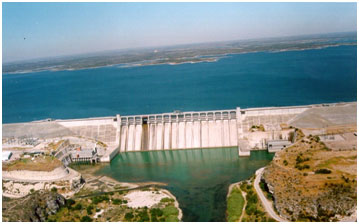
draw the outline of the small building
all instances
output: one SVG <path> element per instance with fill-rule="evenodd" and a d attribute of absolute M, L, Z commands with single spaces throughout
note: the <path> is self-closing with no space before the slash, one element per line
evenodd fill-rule
<path fill-rule="evenodd" d="M 10 159 L 12 155 L 12 152 L 8 151 L 3 151 L 2 154 L 2 159 L 3 163 L 5 161 L 11 160 Z"/>
<path fill-rule="evenodd" d="M 98 162 L 98 158 L 97 151 L 96 149 L 84 149 L 80 150 L 75 150 L 70 152 L 71 154 L 71 160 L 74 162 Z"/>
<path fill-rule="evenodd" d="M 292 144 L 290 141 L 284 140 L 271 140 L 267 141 L 267 146 L 268 152 L 276 152 L 288 147 L 289 146 Z"/>

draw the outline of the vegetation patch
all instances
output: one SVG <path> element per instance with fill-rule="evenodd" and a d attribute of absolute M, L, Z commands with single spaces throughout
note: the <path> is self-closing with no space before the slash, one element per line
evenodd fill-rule
<path fill-rule="evenodd" d="M 39 155 L 38 157 L 28 158 L 23 158 L 23 157 L 10 163 L 3 164 L 2 170 L 5 171 L 28 170 L 29 171 L 44 171 L 48 172 L 53 170 L 63 165 L 62 164 L 58 159 L 53 156 L 43 155 Z"/>
<path fill-rule="evenodd" d="M 328 169 L 317 169 L 319 170 L 315 170 L 315 174 L 328 174 L 332 173 L 332 171 Z"/>
<path fill-rule="evenodd" d="M 93 221 L 100 222 L 112 221 L 113 222 L 117 221 L 136 222 L 156 222 L 160 221 L 163 222 L 167 221 L 174 222 L 180 221 L 178 219 L 179 210 L 174 205 L 174 199 L 170 198 L 163 198 L 162 201 L 150 208 L 146 207 L 138 208 L 131 208 L 127 206 L 127 201 L 125 198 L 125 194 L 117 192 L 108 192 L 101 195 L 83 197 L 85 196 L 67 200 L 65 206 L 59 210 L 59 212 L 49 217 L 49 221 L 66 222 L 72 221 L 73 222 L 89 222 Z M 101 215 L 95 216 L 95 212 L 98 212 L 102 210 L 104 211 Z"/>
<path fill-rule="evenodd" d="M 239 221 L 239 220 L 241 216 L 244 204 L 244 199 L 241 192 L 240 188 L 236 187 L 234 187 L 227 200 L 227 221 L 232 222 L 234 222 Z"/>
<path fill-rule="evenodd" d="M 250 129 L 251 132 L 259 131 L 264 132 L 265 130 L 264 126 L 262 125 L 264 124 L 259 124 L 261 125 L 252 125 Z"/>
<path fill-rule="evenodd" d="M 237 187 L 233 188 L 231 193 L 227 200 L 227 221 L 252 222 L 271 222 L 275 220 L 270 217 L 265 211 L 260 202 L 253 186 L 253 182 L 255 177 L 253 176 L 250 180 L 243 182 L 239 183 L 239 188 Z M 243 192 L 246 196 L 244 199 L 241 192 Z M 244 213 L 242 214 L 243 207 L 245 204 Z"/>

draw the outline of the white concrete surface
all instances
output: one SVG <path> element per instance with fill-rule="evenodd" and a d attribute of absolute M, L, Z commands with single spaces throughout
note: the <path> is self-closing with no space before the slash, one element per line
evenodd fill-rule
<path fill-rule="evenodd" d="M 211 147 L 215 147 L 216 145 L 216 138 L 217 138 L 216 134 L 215 121 L 208 121 L 208 146 Z"/>
<path fill-rule="evenodd" d="M 234 119 L 233 119 L 229 121 L 230 131 L 230 145 L 233 146 L 237 146 L 238 144 L 238 140 L 237 127 L 237 123 L 236 125 L 237 121 Z"/>
<path fill-rule="evenodd" d="M 165 123 L 164 126 L 164 138 L 163 149 L 171 149 L 171 144 L 170 146 L 171 140 L 171 123 Z"/>
<path fill-rule="evenodd" d="M 141 150 L 142 140 L 142 125 L 136 125 L 135 132 L 135 145 L 134 149 L 135 151 L 139 151 Z"/>
<path fill-rule="evenodd" d="M 149 150 L 153 150 L 155 149 L 156 133 L 156 128 L 155 124 L 150 124 L 149 127 L 149 142 L 148 147 L 149 145 Z"/>
<path fill-rule="evenodd" d="M 135 125 L 129 125 L 128 134 L 127 150 L 128 151 L 134 151 L 134 147 L 135 133 Z"/>
<path fill-rule="evenodd" d="M 201 126 L 200 121 L 194 121 L 193 124 L 193 133 L 192 146 L 193 148 L 197 148 L 201 147 Z"/>
<path fill-rule="evenodd" d="M 178 148 L 178 123 L 172 123 L 171 128 L 171 149 L 174 149 Z"/>
<path fill-rule="evenodd" d="M 158 123 L 156 126 L 156 150 L 160 150 L 163 149 L 163 125 L 162 123 Z"/>
<path fill-rule="evenodd" d="M 222 133 L 223 125 L 222 126 L 223 122 L 222 120 L 216 120 L 215 123 L 215 134 L 216 132 L 215 141 L 215 147 L 223 147 L 223 131 Z"/>
<path fill-rule="evenodd" d="M 185 126 L 185 122 L 179 122 L 178 127 L 179 131 L 178 129 L 178 148 L 181 149 L 185 148 L 186 144 Z"/>
<path fill-rule="evenodd" d="M 120 150 L 121 152 L 125 152 L 126 151 L 127 143 L 127 137 L 128 127 L 126 126 L 122 126 L 120 143 Z"/>
<path fill-rule="evenodd" d="M 185 127 L 186 132 L 185 130 L 186 141 L 185 146 L 186 144 L 186 148 L 194 148 L 192 147 L 193 133 L 193 123 L 191 122 L 186 122 Z"/>
<path fill-rule="evenodd" d="M 209 147 L 209 140 L 208 138 L 209 134 L 208 125 L 208 121 L 201 121 L 201 147 L 205 148 Z"/>
<path fill-rule="evenodd" d="M 104 118 L 92 118 L 78 119 L 60 120 L 56 120 L 57 123 L 66 127 L 87 126 L 96 125 L 103 125 L 110 124 L 115 126 L 116 128 L 117 126 L 117 122 L 114 121 L 114 117 L 106 117 Z"/>
<path fill-rule="evenodd" d="M 230 146 L 230 134 L 229 121 L 227 120 L 223 120 L 223 146 L 227 147 Z"/>

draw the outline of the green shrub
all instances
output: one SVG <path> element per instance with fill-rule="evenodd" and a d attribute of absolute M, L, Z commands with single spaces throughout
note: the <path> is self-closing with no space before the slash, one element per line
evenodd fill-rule
<path fill-rule="evenodd" d="M 315 170 L 315 174 L 330 174 L 332 171 L 328 169 L 317 169 L 319 170 Z"/>
<path fill-rule="evenodd" d="M 83 204 L 80 203 L 76 204 L 76 207 L 75 205 L 73 209 L 76 210 L 81 210 L 82 209 L 82 205 Z"/>
<path fill-rule="evenodd" d="M 84 216 L 82 217 L 81 217 L 80 221 L 83 222 L 92 222 L 92 219 L 88 216 Z"/>
<path fill-rule="evenodd" d="M 148 210 L 145 210 L 141 211 L 138 213 L 139 217 L 139 221 L 142 222 L 146 222 L 150 221 L 147 211 Z"/>
<path fill-rule="evenodd" d="M 175 215 L 177 216 L 179 212 L 175 206 L 171 205 L 166 207 L 163 209 L 163 214 L 166 218 L 167 217 L 171 215 Z"/>
<path fill-rule="evenodd" d="M 299 169 L 297 170 L 309 169 L 310 167 L 310 166 L 306 164 L 304 165 L 302 165 L 296 164 L 295 168 Z"/>
<path fill-rule="evenodd" d="M 52 192 L 56 193 L 57 192 L 57 188 L 56 187 L 52 187 L 51 189 L 51 193 Z"/>
<path fill-rule="evenodd" d="M 243 191 L 246 191 L 247 185 L 247 184 L 248 183 L 244 182 L 240 185 L 240 189 Z"/>
<path fill-rule="evenodd" d="M 67 202 L 65 204 L 67 208 L 71 208 L 71 206 L 75 204 L 75 201 L 73 199 L 69 199 L 65 201 Z"/>
<path fill-rule="evenodd" d="M 286 167 L 288 164 L 287 160 L 284 160 L 283 163 Z"/>
<path fill-rule="evenodd" d="M 159 201 L 162 202 L 174 202 L 175 200 L 171 198 L 165 197 L 167 198 L 163 198 Z"/>
<path fill-rule="evenodd" d="M 134 217 L 135 216 L 131 213 L 133 212 L 129 212 L 125 214 L 125 220 L 127 221 L 131 221 Z"/>
<path fill-rule="evenodd" d="M 151 215 L 151 222 L 158 222 L 159 221 L 156 216 Z"/>
<path fill-rule="evenodd" d="M 159 217 L 163 215 L 163 211 L 161 209 L 157 208 L 154 208 L 150 210 L 151 215 L 153 215 Z"/>
<path fill-rule="evenodd" d="M 92 200 L 92 203 L 96 204 L 100 203 L 104 201 L 109 201 L 109 197 L 105 195 L 101 196 L 98 196 L 94 197 L 90 200 Z"/>
<path fill-rule="evenodd" d="M 171 215 L 165 218 L 166 223 L 167 222 L 178 222 L 179 221 L 177 216 L 173 215 Z"/>
<path fill-rule="evenodd" d="M 122 203 L 122 200 L 120 199 L 112 199 L 112 203 L 115 205 L 118 205 Z"/>
<path fill-rule="evenodd" d="M 256 195 L 252 194 L 247 194 L 246 199 L 247 199 L 247 203 L 250 204 L 256 204 L 258 201 L 258 199 Z"/>
<path fill-rule="evenodd" d="M 257 209 L 256 210 L 256 205 L 254 204 L 248 204 L 245 209 L 246 213 L 249 215 L 250 215 L 254 214 Z"/>
<path fill-rule="evenodd" d="M 92 214 L 92 210 L 95 208 L 91 205 L 89 205 L 86 210 L 87 210 L 87 214 L 90 215 Z"/>

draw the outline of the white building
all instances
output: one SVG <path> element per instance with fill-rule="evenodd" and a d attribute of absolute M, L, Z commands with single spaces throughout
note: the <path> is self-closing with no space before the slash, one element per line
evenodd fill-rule
<path fill-rule="evenodd" d="M 267 143 L 268 152 L 276 152 L 281 150 L 291 145 L 292 143 L 290 141 L 284 140 L 269 140 Z"/>

